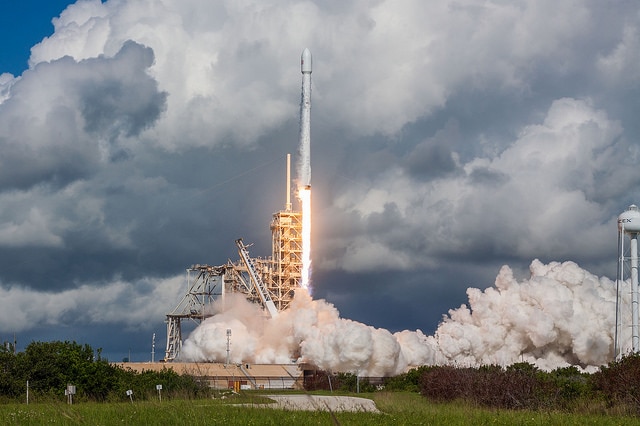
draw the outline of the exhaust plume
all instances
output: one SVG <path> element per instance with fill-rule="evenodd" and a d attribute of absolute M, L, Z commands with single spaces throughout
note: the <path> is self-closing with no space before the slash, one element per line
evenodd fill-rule
<path fill-rule="evenodd" d="M 426 335 L 420 330 L 393 333 L 341 317 L 335 307 L 324 300 L 313 300 L 304 289 L 298 290 L 290 308 L 275 318 L 265 319 L 259 308 L 240 297 L 227 297 L 225 305 L 218 301 L 215 315 L 202 323 L 185 342 L 181 356 L 184 361 L 221 362 L 226 358 L 226 328 L 233 331 L 231 358 L 232 362 L 271 363 L 307 362 L 325 370 L 357 373 L 362 376 L 386 376 L 400 374 L 412 366 L 449 364 L 475 366 L 490 364 L 507 365 L 517 362 L 529 362 L 548 370 L 575 364 L 587 370 L 603 365 L 612 359 L 615 319 L 615 283 L 608 279 L 596 277 L 572 262 L 544 264 L 535 259 L 530 266 L 531 278 L 518 282 L 508 266 L 502 266 L 493 286 L 482 291 L 476 288 L 468 288 L 469 304 L 451 310 L 444 317 L 433 336 Z"/>

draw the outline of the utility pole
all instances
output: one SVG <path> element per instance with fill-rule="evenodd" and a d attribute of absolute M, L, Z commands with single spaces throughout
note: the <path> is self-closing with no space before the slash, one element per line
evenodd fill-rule
<path fill-rule="evenodd" d="M 154 363 L 155 347 L 155 338 L 156 334 L 154 333 L 153 332 L 152 341 L 151 359 L 151 363 Z"/>
<path fill-rule="evenodd" d="M 226 359 L 225 368 L 227 367 L 230 362 L 230 343 L 231 333 L 231 329 L 227 329 L 226 333 L 227 337 L 227 355 Z"/>

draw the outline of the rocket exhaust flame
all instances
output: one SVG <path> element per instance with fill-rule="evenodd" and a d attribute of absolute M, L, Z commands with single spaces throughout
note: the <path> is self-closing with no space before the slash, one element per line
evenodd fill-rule
<path fill-rule="evenodd" d="M 302 206 L 302 273 L 300 285 L 301 287 L 310 291 L 311 263 L 311 188 L 309 185 L 299 189 L 298 195 Z"/>

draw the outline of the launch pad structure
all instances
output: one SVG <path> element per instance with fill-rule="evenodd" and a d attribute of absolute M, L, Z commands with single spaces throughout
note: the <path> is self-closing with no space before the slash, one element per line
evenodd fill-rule
<path fill-rule="evenodd" d="M 241 239 L 235 240 L 240 260 L 217 266 L 203 265 L 194 265 L 187 270 L 187 292 L 174 310 L 166 315 L 167 333 L 166 348 L 164 361 L 174 361 L 179 357 L 182 347 L 182 320 L 189 320 L 200 323 L 214 314 L 211 304 L 218 299 L 224 300 L 226 295 L 234 293 L 244 295 L 248 300 L 262 305 L 268 316 L 275 317 L 280 312 L 288 308 L 294 297 L 295 289 L 308 285 L 310 262 L 310 203 L 310 122 L 312 57 L 309 49 L 305 48 L 301 56 L 302 87 L 300 109 L 300 167 L 298 171 L 298 183 L 305 188 L 300 193 L 302 205 L 300 211 L 293 211 L 291 201 L 291 173 L 290 168 L 291 156 L 287 153 L 286 174 L 286 200 L 285 209 L 273 214 L 270 227 L 272 235 L 272 249 L 271 256 L 264 258 L 251 258 L 248 248 Z M 232 332 L 227 329 L 227 337 Z M 306 217 L 303 221 L 303 210 Z"/>
<path fill-rule="evenodd" d="M 228 260 L 226 264 L 215 266 L 196 264 L 186 270 L 187 290 L 183 298 L 173 310 L 166 315 L 167 334 L 164 362 L 176 361 L 182 349 L 182 323 L 186 320 L 194 321 L 197 325 L 214 314 L 211 304 L 218 299 L 224 300 L 227 294 L 235 293 L 244 295 L 248 300 L 263 306 L 266 315 L 273 317 L 288 308 L 294 296 L 295 289 L 300 287 L 303 266 L 302 239 L 302 212 L 292 210 L 291 197 L 290 154 L 287 154 L 286 208 L 273 214 L 270 226 L 272 237 L 271 256 L 264 258 L 250 258 L 248 247 L 240 238 L 235 241 L 240 259 L 234 262 Z"/>

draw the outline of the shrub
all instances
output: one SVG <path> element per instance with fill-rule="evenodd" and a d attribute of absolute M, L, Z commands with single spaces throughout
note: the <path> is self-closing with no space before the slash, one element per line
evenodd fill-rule
<path fill-rule="evenodd" d="M 386 378 L 384 382 L 384 386 L 385 390 L 398 391 L 420 392 L 420 380 L 423 373 L 434 368 L 433 366 L 419 366 L 421 367 L 414 368 L 403 374 L 393 377 Z"/>
<path fill-rule="evenodd" d="M 559 368 L 543 376 L 549 390 L 548 398 L 549 402 L 560 408 L 564 409 L 569 408 L 578 401 L 592 397 L 592 388 L 589 379 L 589 374 L 581 372 L 576 366 L 568 366 L 570 367 Z"/>
<path fill-rule="evenodd" d="M 458 368 L 451 366 L 443 366 L 427 370 L 422 375 L 420 379 L 420 393 L 424 396 L 430 399 L 443 402 L 448 401 L 452 401 L 470 396 L 469 387 L 473 380 L 473 369 L 469 368 Z"/>
<path fill-rule="evenodd" d="M 537 369 L 529 364 L 514 364 L 505 370 L 499 366 L 484 366 L 477 368 L 457 368 L 450 366 L 438 367 L 427 370 L 423 373 L 420 383 L 421 395 L 436 401 L 447 401 L 462 400 L 489 407 L 509 409 L 537 408 L 540 404 L 540 397 L 544 392 L 544 386 L 537 376 Z"/>
<path fill-rule="evenodd" d="M 630 407 L 633 412 L 640 413 L 640 354 L 631 354 L 624 357 L 618 361 L 614 361 L 603 367 L 591 376 L 591 383 L 593 387 L 605 400 L 610 407 L 618 404 Z"/>

